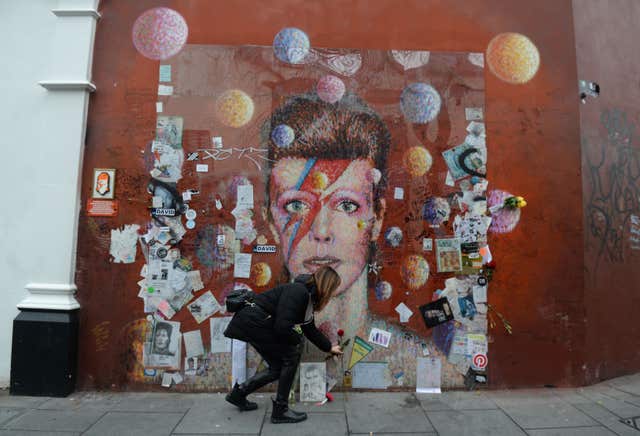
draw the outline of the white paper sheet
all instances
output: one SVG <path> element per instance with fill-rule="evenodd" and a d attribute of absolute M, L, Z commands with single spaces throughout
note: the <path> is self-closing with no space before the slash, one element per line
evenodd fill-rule
<path fill-rule="evenodd" d="M 168 96 L 173 94 L 173 86 L 165 85 L 158 85 L 158 95 L 164 96 Z"/>
<path fill-rule="evenodd" d="M 203 294 L 197 299 L 193 302 L 187 306 L 190 312 L 198 323 L 198 325 L 214 314 L 222 309 L 222 307 L 217 301 L 211 292 L 212 291 L 208 291 Z"/>
<path fill-rule="evenodd" d="M 196 172 L 207 172 L 209 171 L 209 167 L 208 164 L 197 164 L 196 167 Z"/>
<path fill-rule="evenodd" d="M 253 185 L 249 184 L 244 185 L 237 185 L 237 198 L 236 209 L 254 209 Z"/>
<path fill-rule="evenodd" d="M 401 323 L 405 323 L 409 321 L 409 319 L 413 314 L 413 312 L 402 302 L 397 306 L 396 306 L 395 310 L 399 315 L 400 321 Z"/>
<path fill-rule="evenodd" d="M 246 371 L 246 365 L 247 347 L 245 342 L 233 339 L 232 344 L 232 386 L 236 383 L 243 383 L 246 379 L 247 372 Z"/>
<path fill-rule="evenodd" d="M 183 339 L 185 347 L 186 353 L 187 358 L 191 357 L 204 355 L 204 348 L 201 334 L 200 330 L 196 330 L 192 331 L 183 333 Z"/>
<path fill-rule="evenodd" d="M 416 393 L 441 393 L 441 371 L 442 363 L 439 358 L 431 357 L 418 357 L 417 359 L 416 372 L 417 370 L 416 379 Z"/>
<path fill-rule="evenodd" d="M 232 340 L 224 336 L 224 332 L 232 318 L 233 317 L 216 317 L 210 319 L 210 328 L 211 348 L 210 346 L 211 353 L 232 352 Z"/>
<path fill-rule="evenodd" d="M 138 231 L 141 227 L 136 224 L 125 225 L 122 230 L 116 229 L 111 229 L 111 236 L 110 253 L 113 258 L 113 263 L 123 263 L 127 264 L 136 262 L 135 261 L 137 251 Z"/>
<path fill-rule="evenodd" d="M 404 199 L 404 189 L 399 187 L 395 187 L 394 192 L 394 199 L 400 200 Z"/>
<path fill-rule="evenodd" d="M 326 392 L 326 362 L 304 362 L 300 364 L 299 373 L 300 377 L 299 381 L 300 385 L 299 389 L 301 402 L 316 402 L 321 401 L 325 398 Z"/>
<path fill-rule="evenodd" d="M 251 266 L 252 255 L 248 253 L 235 253 L 234 266 L 234 278 L 250 278 L 250 274 Z"/>

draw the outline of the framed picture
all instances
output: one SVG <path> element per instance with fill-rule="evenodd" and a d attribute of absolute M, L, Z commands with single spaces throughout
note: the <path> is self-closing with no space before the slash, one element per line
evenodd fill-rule
<path fill-rule="evenodd" d="M 114 199 L 116 169 L 95 168 L 94 171 L 92 193 L 92 198 L 101 199 Z"/>

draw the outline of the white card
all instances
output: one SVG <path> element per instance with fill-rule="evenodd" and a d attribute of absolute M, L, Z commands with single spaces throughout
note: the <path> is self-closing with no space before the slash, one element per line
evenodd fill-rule
<path fill-rule="evenodd" d="M 172 377 L 173 380 L 176 385 L 181 383 L 183 381 L 183 377 L 180 375 L 181 374 L 177 372 L 173 374 Z"/>
<path fill-rule="evenodd" d="M 163 111 L 163 102 L 156 102 L 156 112 L 158 113 L 162 113 Z"/>
<path fill-rule="evenodd" d="M 152 207 L 155 208 L 162 208 L 163 206 L 163 198 L 159 196 L 156 196 L 152 197 Z"/>
<path fill-rule="evenodd" d="M 369 335 L 369 342 L 388 348 L 390 341 L 391 337 L 391 333 L 377 328 L 372 328 Z"/>
<path fill-rule="evenodd" d="M 455 183 L 451 174 L 448 170 L 447 173 L 445 181 L 445 185 L 450 186 L 455 186 Z"/>
<path fill-rule="evenodd" d="M 423 251 L 432 251 L 433 243 L 432 238 L 423 238 L 423 243 L 422 247 Z"/>
<path fill-rule="evenodd" d="M 185 347 L 186 355 L 187 359 L 189 357 L 199 356 L 204 354 L 204 348 L 201 334 L 200 330 L 196 330 L 192 331 L 183 333 L 183 340 Z"/>
<path fill-rule="evenodd" d="M 223 144 L 222 137 L 217 136 L 219 137 L 212 137 L 212 146 L 215 148 L 222 148 L 223 146 Z"/>
<path fill-rule="evenodd" d="M 171 373 L 165 372 L 163 374 L 161 386 L 164 387 L 168 388 L 170 387 L 173 380 L 173 374 Z"/>
<path fill-rule="evenodd" d="M 186 191 L 182 193 L 182 197 L 183 201 L 190 201 L 192 197 L 192 195 L 190 191 Z"/>
<path fill-rule="evenodd" d="M 248 253 L 235 253 L 234 266 L 234 277 L 239 278 L 250 278 L 251 263 L 252 259 L 252 255 Z"/>
<path fill-rule="evenodd" d="M 409 321 L 409 319 L 413 314 L 413 313 L 404 303 L 400 303 L 397 307 L 396 305 L 395 311 L 399 314 L 400 321 L 401 323 L 405 323 Z"/>
<path fill-rule="evenodd" d="M 483 112 L 482 108 L 465 108 L 465 116 L 467 121 L 481 121 L 483 118 Z"/>
<path fill-rule="evenodd" d="M 158 95 L 164 96 L 168 96 L 173 94 L 173 86 L 165 85 L 158 85 Z"/>
<path fill-rule="evenodd" d="M 429 358 L 419 357 L 417 359 L 416 372 L 417 370 L 416 379 L 416 392 L 421 393 L 441 393 L 441 370 L 442 364 L 440 359 L 431 357 Z"/>
<path fill-rule="evenodd" d="M 254 205 L 253 189 L 253 185 L 249 184 L 245 185 L 239 185 L 237 188 L 237 209 L 253 209 Z"/>
<path fill-rule="evenodd" d="M 209 167 L 208 164 L 197 164 L 196 167 L 196 172 L 207 172 L 209 171 Z"/>
<path fill-rule="evenodd" d="M 473 292 L 473 297 L 474 303 L 486 303 L 487 301 L 487 286 L 482 286 L 476 285 L 478 286 L 473 286 L 472 290 Z"/>
<path fill-rule="evenodd" d="M 404 189 L 399 187 L 395 187 L 394 192 L 394 199 L 400 200 L 404 199 Z"/>

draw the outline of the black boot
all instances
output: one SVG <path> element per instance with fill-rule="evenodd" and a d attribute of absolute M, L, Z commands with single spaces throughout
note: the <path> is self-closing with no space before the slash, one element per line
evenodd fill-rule
<path fill-rule="evenodd" d="M 225 397 L 226 401 L 238 407 L 242 411 L 247 411 L 256 410 L 258 407 L 257 403 L 248 401 L 246 397 L 249 394 L 247 393 L 244 385 L 239 385 L 236 383 L 232 391 Z"/>
<path fill-rule="evenodd" d="M 233 389 L 226 397 L 226 401 L 236 406 L 243 411 L 248 411 L 258 409 L 257 403 L 248 401 L 246 398 L 249 394 L 271 382 L 275 381 L 279 376 L 279 371 L 270 369 L 263 371 L 257 373 L 252 377 L 240 385 L 236 383 Z"/>
<path fill-rule="evenodd" d="M 307 414 L 303 412 L 297 412 L 289 409 L 287 400 L 283 402 L 276 400 L 272 400 L 273 406 L 271 418 L 271 422 L 275 424 L 284 423 L 297 423 L 303 421 L 307 419 Z"/>

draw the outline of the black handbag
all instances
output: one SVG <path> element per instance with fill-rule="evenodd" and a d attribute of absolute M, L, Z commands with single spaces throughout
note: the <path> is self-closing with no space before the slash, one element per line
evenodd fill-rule
<path fill-rule="evenodd" d="M 227 312 L 234 313 L 240 310 L 248 305 L 252 306 L 255 305 L 254 300 L 256 294 L 252 291 L 244 288 L 239 288 L 241 289 L 236 289 L 229 293 L 225 300 L 226 308 Z"/>

